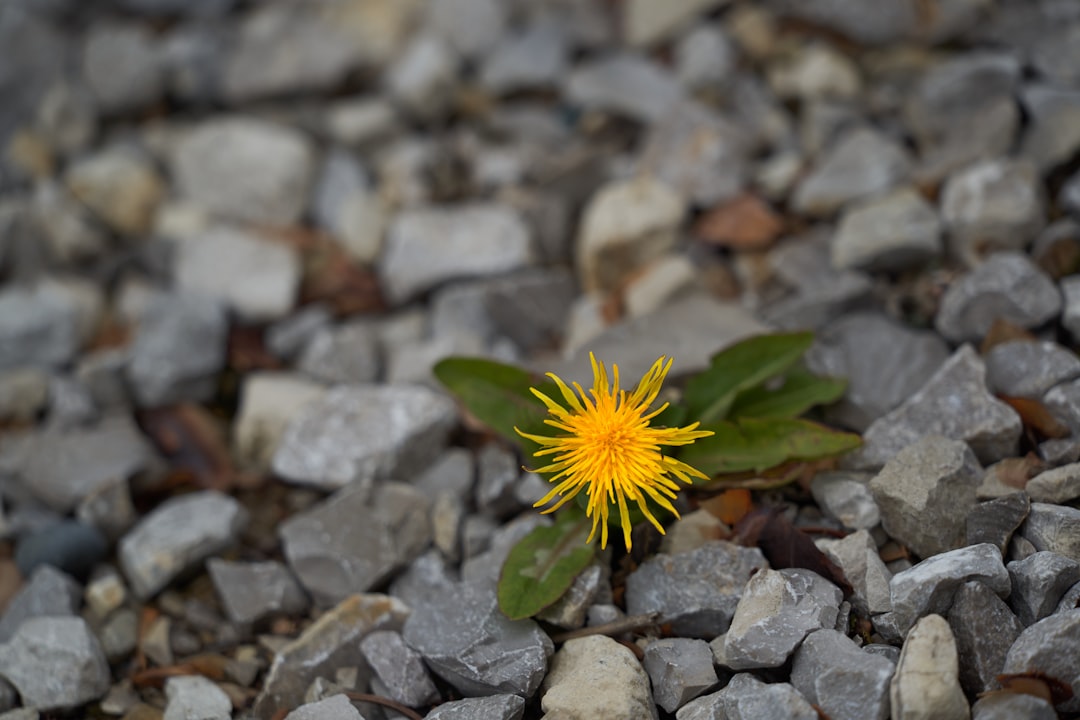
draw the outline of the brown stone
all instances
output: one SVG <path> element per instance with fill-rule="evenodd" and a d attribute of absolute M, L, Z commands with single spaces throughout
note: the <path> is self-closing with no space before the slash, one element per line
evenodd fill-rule
<path fill-rule="evenodd" d="M 756 250 L 768 248 L 784 229 L 784 223 L 780 216 L 774 212 L 768 204 L 753 194 L 745 193 L 733 199 L 713 207 L 700 218 L 695 227 L 695 234 L 703 240 L 710 243 L 742 250 Z"/>

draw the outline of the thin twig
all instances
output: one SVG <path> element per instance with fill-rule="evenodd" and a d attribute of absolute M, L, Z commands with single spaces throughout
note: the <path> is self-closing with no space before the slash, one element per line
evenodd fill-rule
<path fill-rule="evenodd" d="M 646 614 L 630 616 L 608 623 L 564 632 L 552 637 L 553 642 L 559 644 L 571 639 L 600 634 L 610 636 L 629 632 L 656 625 L 661 613 L 653 612 Z"/>
<path fill-rule="evenodd" d="M 378 695 L 349 691 L 344 693 L 350 700 L 381 705 L 392 709 L 404 715 L 411 720 L 423 720 L 423 717 L 410 708 L 391 699 Z"/>

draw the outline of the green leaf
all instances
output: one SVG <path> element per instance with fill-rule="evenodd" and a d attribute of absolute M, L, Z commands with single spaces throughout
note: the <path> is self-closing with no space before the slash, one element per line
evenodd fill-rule
<path fill-rule="evenodd" d="M 591 529 L 591 521 L 571 503 L 561 509 L 553 526 L 536 528 L 516 544 L 509 553 L 501 571 L 497 592 L 499 607 L 508 618 L 515 620 L 530 617 L 556 602 L 564 595 L 579 573 L 591 563 L 595 556 L 595 546 L 585 543 Z"/>
<path fill-rule="evenodd" d="M 836 378 L 816 376 L 804 368 L 795 367 L 784 376 L 783 384 L 776 388 L 757 386 L 739 393 L 729 411 L 729 417 L 734 418 L 748 417 L 763 418 L 796 418 L 812 407 L 833 402 L 843 396 L 847 385 L 846 381 Z"/>
<path fill-rule="evenodd" d="M 537 434 L 550 434 L 543 422 L 548 410 L 529 388 L 534 387 L 555 399 L 559 398 L 557 387 L 550 381 L 541 382 L 538 377 L 521 368 L 482 358 L 451 357 L 438 362 L 433 369 L 435 375 L 465 406 L 476 418 L 507 439 L 521 447 L 530 458 L 538 447 L 536 443 L 523 438 L 514 431 L 515 426 L 526 432 Z"/>
<path fill-rule="evenodd" d="M 677 402 L 672 402 L 667 408 L 650 421 L 650 425 L 654 427 L 680 427 L 684 424 L 687 414 L 687 409 L 684 404 Z"/>
<path fill-rule="evenodd" d="M 713 430 L 714 435 L 697 441 L 680 452 L 679 459 L 709 475 L 749 471 L 760 472 L 792 460 L 815 460 L 850 451 L 862 443 L 858 435 L 833 430 L 823 425 L 800 419 L 766 419 L 742 418 L 737 421 L 723 421 L 705 425 L 702 429 Z"/>
<path fill-rule="evenodd" d="M 813 343 L 812 332 L 771 334 L 752 337 L 722 351 L 713 357 L 709 368 L 688 381 L 684 398 L 691 419 L 706 423 L 724 419 L 738 394 L 756 386 L 790 368 Z"/>

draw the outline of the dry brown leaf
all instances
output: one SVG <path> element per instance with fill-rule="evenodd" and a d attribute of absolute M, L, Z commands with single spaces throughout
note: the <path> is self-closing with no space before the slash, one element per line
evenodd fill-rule
<path fill-rule="evenodd" d="M 705 212 L 695 225 L 694 234 L 708 243 L 740 250 L 766 250 L 784 230 L 783 220 L 763 201 L 753 194 L 744 193 Z"/>

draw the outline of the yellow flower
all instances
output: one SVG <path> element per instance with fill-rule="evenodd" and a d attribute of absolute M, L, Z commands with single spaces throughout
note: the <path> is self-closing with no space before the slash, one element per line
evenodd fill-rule
<path fill-rule="evenodd" d="M 620 389 L 618 365 L 612 365 L 613 382 L 610 386 L 605 366 L 589 353 L 595 380 L 588 396 L 579 383 L 573 383 L 577 395 L 555 374 L 547 373 L 560 389 L 565 407 L 536 389 L 530 389 L 547 406 L 550 416 L 543 421 L 564 433 L 553 437 L 529 434 L 515 428 L 519 434 L 542 445 L 535 457 L 552 456 L 550 464 L 535 471 L 544 474 L 553 473 L 548 482 L 559 483 L 534 506 L 542 506 L 559 494 L 560 499 L 543 513 L 553 512 L 585 489 L 588 495 L 586 514 L 592 518 L 592 530 L 586 542 L 591 542 L 599 526 L 601 547 L 607 547 L 609 507 L 617 504 L 627 550 L 632 548 L 628 501 L 634 501 L 644 516 L 663 534 L 664 529 L 647 507 L 646 497 L 679 517 L 670 500 L 679 488 L 673 477 L 690 485 L 693 477 L 708 479 L 702 472 L 661 452 L 661 446 L 682 446 L 714 433 L 697 429 L 697 422 L 683 428 L 650 427 L 650 421 L 667 407 L 668 402 L 649 412 L 672 363 L 672 359 L 659 358 L 631 393 Z"/>

